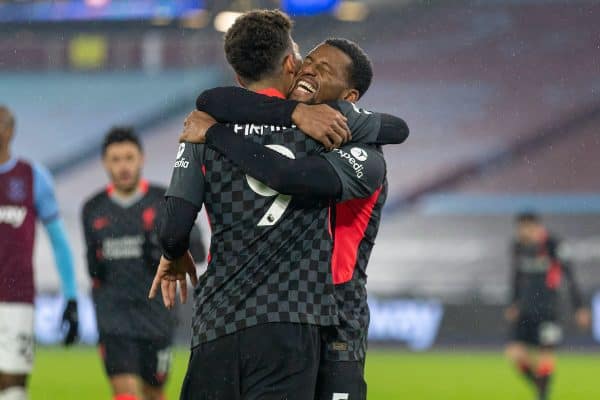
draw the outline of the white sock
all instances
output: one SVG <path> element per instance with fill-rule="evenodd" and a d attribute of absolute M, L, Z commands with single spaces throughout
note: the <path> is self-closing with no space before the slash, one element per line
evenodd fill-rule
<path fill-rule="evenodd" d="M 28 398 L 26 390 L 24 387 L 17 386 L 13 386 L 1 391 L 0 392 L 0 400 L 27 400 Z"/>

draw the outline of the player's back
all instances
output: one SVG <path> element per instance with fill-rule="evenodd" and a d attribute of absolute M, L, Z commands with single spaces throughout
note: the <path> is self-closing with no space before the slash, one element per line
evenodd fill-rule
<path fill-rule="evenodd" d="M 196 313 L 193 323 L 193 346 L 254 325 L 272 322 L 285 322 L 330 325 L 336 323 L 336 312 L 330 268 L 332 241 L 329 225 L 329 203 L 316 200 L 295 198 L 279 194 L 245 174 L 231 162 L 207 147 L 204 151 L 205 205 L 211 224 L 211 258 L 207 271 L 201 278 L 196 290 Z M 300 158 L 323 150 L 321 146 L 297 130 L 281 130 L 275 127 L 244 125 L 235 127 L 255 141 L 268 146 L 289 157 Z"/>
<path fill-rule="evenodd" d="M 0 171 L 0 302 L 14 302 L 33 303 L 34 289 L 32 260 L 35 231 L 36 212 L 34 196 L 34 171 L 32 165 L 22 160 L 13 159 L 6 166 L 4 171 Z"/>

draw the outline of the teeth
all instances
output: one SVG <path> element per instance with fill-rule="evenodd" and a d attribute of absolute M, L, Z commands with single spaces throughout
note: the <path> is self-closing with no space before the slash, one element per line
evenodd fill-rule
<path fill-rule="evenodd" d="M 305 81 L 301 81 L 298 83 L 298 87 L 309 93 L 313 93 L 317 90 L 312 85 Z"/>

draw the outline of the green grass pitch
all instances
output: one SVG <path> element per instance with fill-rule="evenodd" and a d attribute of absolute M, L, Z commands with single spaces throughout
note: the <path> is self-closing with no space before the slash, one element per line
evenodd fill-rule
<path fill-rule="evenodd" d="M 500 352 L 437 351 L 426 353 L 413 353 L 391 350 L 374 349 L 369 353 L 366 370 L 370 400 L 420 399 L 467 400 L 523 400 L 534 399 L 533 393 L 511 368 Z M 66 350 L 52 347 L 37 347 L 35 366 L 30 384 L 31 400 L 81 400 L 110 400 L 110 392 L 98 354 L 93 348 L 80 347 Z M 551 399 L 577 400 L 600 399 L 600 353 L 582 354 L 560 353 L 558 366 Z M 175 352 L 171 377 L 167 387 L 168 400 L 176 400 L 186 366 L 188 352 L 182 349 Z"/>

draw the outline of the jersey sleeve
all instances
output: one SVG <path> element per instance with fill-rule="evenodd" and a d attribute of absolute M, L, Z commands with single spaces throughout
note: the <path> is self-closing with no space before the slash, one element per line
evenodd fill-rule
<path fill-rule="evenodd" d="M 338 101 L 330 105 L 332 105 L 340 111 L 347 119 L 347 123 L 352 135 L 352 142 L 363 143 L 376 143 L 381 125 L 381 119 L 380 115 L 357 107 L 354 103 L 343 101 Z"/>
<path fill-rule="evenodd" d="M 45 224 L 47 224 L 55 219 L 59 216 L 59 210 L 55 195 L 52 177 L 49 171 L 44 167 L 38 164 L 33 164 L 34 203 L 38 218 Z"/>
<path fill-rule="evenodd" d="M 337 101 L 328 104 L 337 109 L 348 119 L 347 123 L 352 135 L 352 142 L 384 145 L 391 144 L 398 144 L 402 143 L 408 138 L 409 132 L 408 126 L 403 119 L 387 114 L 372 112 L 358 107 L 353 103 L 345 101 Z"/>
<path fill-rule="evenodd" d="M 86 258 L 89 276 L 95 281 L 94 284 L 96 285 L 104 279 L 105 273 L 105 267 L 98 257 L 98 251 L 101 245 L 94 236 L 94 231 L 92 227 L 91 216 L 91 207 L 90 203 L 86 203 L 82 209 L 81 214 L 81 218 L 82 230 L 84 234 L 84 238 L 86 250 Z"/>
<path fill-rule="evenodd" d="M 219 87 L 204 91 L 196 100 L 196 109 L 210 114 L 216 121 L 224 123 L 251 123 L 286 126 L 292 126 L 292 114 L 298 102 L 293 100 L 289 100 L 272 97 L 257 93 L 238 87 Z"/>
<path fill-rule="evenodd" d="M 235 133 L 232 128 L 220 124 L 216 124 L 208 130 L 206 137 L 206 145 L 212 149 L 222 154 L 249 175 L 282 194 L 307 196 L 311 197 L 334 198 L 341 192 L 341 185 L 336 173 L 330 165 L 318 155 L 310 155 L 304 158 L 294 159 L 289 158 L 259 143 L 255 142 Z"/>
<path fill-rule="evenodd" d="M 569 293 L 572 306 L 577 309 L 583 306 L 583 294 L 576 278 L 573 264 L 561 240 L 555 237 L 551 237 L 551 255 L 561 264 L 565 280 Z"/>
<path fill-rule="evenodd" d="M 375 146 L 351 143 L 333 151 L 321 154 L 330 164 L 336 172 L 342 185 L 340 202 L 341 201 L 357 198 L 364 198 L 373 194 L 382 184 L 385 177 L 386 167 L 383 156 Z"/>
<path fill-rule="evenodd" d="M 45 227 L 53 249 L 56 267 L 60 277 L 65 298 L 70 300 L 75 299 L 77 295 L 76 280 L 74 269 L 74 263 L 71 248 L 68 239 L 63 221 L 59 218 L 54 218 L 53 220 L 45 224 Z"/>
<path fill-rule="evenodd" d="M 204 178 L 203 169 L 204 151 L 205 145 L 185 142 L 180 143 L 173 169 L 170 185 L 165 195 L 167 197 L 176 197 L 187 201 L 200 209 L 204 200 Z"/>

